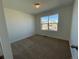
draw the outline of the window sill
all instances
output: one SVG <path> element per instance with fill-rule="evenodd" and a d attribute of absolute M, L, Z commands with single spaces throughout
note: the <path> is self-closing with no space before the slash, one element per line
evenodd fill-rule
<path fill-rule="evenodd" d="M 59 31 L 47 30 L 40 30 L 42 31 L 53 32 L 57 32 Z"/>

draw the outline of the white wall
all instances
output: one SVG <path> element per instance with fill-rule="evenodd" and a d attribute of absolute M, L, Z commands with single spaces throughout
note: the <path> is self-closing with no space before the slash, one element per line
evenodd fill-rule
<path fill-rule="evenodd" d="M 73 15 L 72 20 L 72 21 L 71 34 L 70 33 L 71 36 L 70 45 L 77 46 L 78 46 L 78 0 L 74 0 L 73 13 L 72 17 Z M 76 48 L 71 48 L 72 58 L 73 59 L 78 59 L 78 50 L 74 49 Z"/>
<path fill-rule="evenodd" d="M 68 6 L 67 6 L 54 9 L 53 10 L 42 13 L 36 15 L 36 23 L 35 21 L 36 25 L 36 33 L 38 34 L 45 35 L 51 37 L 57 38 L 65 40 L 69 40 L 70 38 L 70 31 L 71 25 L 72 11 L 72 5 Z M 58 31 L 57 32 L 51 31 L 43 31 L 41 30 L 40 19 L 41 16 L 50 15 L 54 13 L 55 13 L 58 12 L 59 14 L 59 18 Z"/>
<path fill-rule="evenodd" d="M 0 42 L 2 49 L 4 57 L 4 59 L 13 59 L 12 53 L 9 40 L 8 39 L 8 35 L 7 30 L 6 23 L 4 15 L 4 11 L 3 7 L 2 0 L 0 0 Z M 0 52 L 1 52 L 1 51 L 0 50 Z"/>
<path fill-rule="evenodd" d="M 71 41 L 70 39 L 71 45 L 78 46 L 78 2 L 79 1 L 75 0 L 73 9 L 73 13 L 72 22 L 71 35 Z"/>
<path fill-rule="evenodd" d="M 4 11 L 5 9 L 5 14 L 7 26 L 9 36 L 10 42 L 14 42 L 25 38 L 33 35 L 34 33 L 34 17 L 32 15 L 28 14 L 18 11 L 11 9 L 5 8 Z"/>

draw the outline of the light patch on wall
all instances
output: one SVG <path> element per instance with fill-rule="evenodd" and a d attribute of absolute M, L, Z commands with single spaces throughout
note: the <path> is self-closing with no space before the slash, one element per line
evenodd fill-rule
<path fill-rule="evenodd" d="M 10 42 L 14 42 L 25 38 L 30 36 L 34 34 L 34 17 L 32 15 L 28 14 L 18 11 L 11 9 L 6 8 L 4 9 L 5 13 L 5 14 L 7 26 L 9 36 Z"/>

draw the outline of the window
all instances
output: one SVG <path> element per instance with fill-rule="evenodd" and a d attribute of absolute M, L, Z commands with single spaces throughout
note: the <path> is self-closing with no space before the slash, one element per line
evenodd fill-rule
<path fill-rule="evenodd" d="M 42 25 L 41 29 L 44 30 L 48 30 L 48 16 L 43 16 L 45 17 L 41 17 L 41 25 Z"/>
<path fill-rule="evenodd" d="M 47 30 L 54 31 L 58 31 L 58 19 L 59 15 L 58 14 L 54 14 L 52 15 L 41 17 L 41 30 Z"/>

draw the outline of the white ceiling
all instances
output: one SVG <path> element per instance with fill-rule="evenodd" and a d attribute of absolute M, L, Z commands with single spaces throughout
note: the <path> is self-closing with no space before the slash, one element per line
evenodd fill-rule
<path fill-rule="evenodd" d="M 14 9 L 24 12 L 32 14 L 36 14 L 47 10 L 53 9 L 53 8 L 65 5 L 71 4 L 73 1 L 74 0 L 3 0 L 4 6 L 6 8 Z M 33 5 L 33 1 L 39 1 L 41 3 L 41 7 L 38 9 L 36 9 Z"/>

